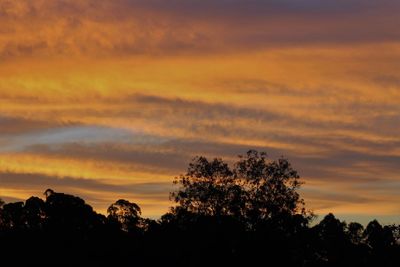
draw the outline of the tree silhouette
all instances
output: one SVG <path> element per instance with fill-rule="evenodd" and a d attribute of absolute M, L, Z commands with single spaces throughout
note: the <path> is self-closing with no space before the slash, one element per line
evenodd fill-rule
<path fill-rule="evenodd" d="M 170 213 L 162 217 L 162 224 L 176 232 L 180 238 L 179 243 L 190 243 L 195 239 L 196 246 L 189 251 L 183 247 L 180 255 L 190 255 L 189 258 L 194 258 L 193 251 L 207 248 L 207 255 L 203 259 L 205 265 L 212 257 L 226 263 L 228 259 L 234 259 L 232 263 L 244 260 L 238 255 L 268 255 L 271 264 L 292 264 L 302 261 L 302 256 L 285 258 L 283 254 L 290 250 L 296 250 L 295 245 L 302 246 L 302 241 L 300 237 L 306 231 L 308 224 L 312 217 L 305 209 L 304 204 L 297 191 L 300 186 L 299 176 L 288 161 L 282 158 L 276 161 L 269 161 L 265 153 L 249 150 L 246 155 L 242 156 L 231 166 L 226 162 L 218 158 L 210 160 L 204 157 L 196 157 L 189 165 L 187 172 L 175 179 L 175 184 L 179 186 L 177 190 L 171 193 L 171 198 L 177 205 L 171 209 Z M 247 260 L 247 264 L 256 264 L 259 258 L 254 257 Z M 220 251 L 216 256 L 214 251 Z M 194 264 L 187 261 L 187 265 Z M 225 248 L 225 251 L 217 248 Z"/>
<path fill-rule="evenodd" d="M 319 224 L 314 227 L 318 236 L 318 240 L 315 246 L 317 249 L 318 260 L 322 262 L 328 262 L 334 264 L 341 265 L 346 257 L 344 256 L 347 254 L 350 243 L 349 239 L 347 238 L 346 231 L 347 226 L 345 222 L 342 222 L 338 219 L 331 213 L 324 217 Z"/>
<path fill-rule="evenodd" d="M 221 159 L 215 159 L 210 161 L 204 157 L 196 157 L 189 165 L 187 173 L 176 178 L 175 183 L 181 187 L 170 196 L 178 205 L 172 209 L 172 213 L 177 215 L 186 214 L 192 214 L 204 216 L 232 216 L 245 223 L 250 229 L 269 220 L 286 218 L 296 215 L 304 216 L 306 220 L 310 219 L 304 207 L 304 201 L 300 197 L 296 190 L 300 187 L 299 176 L 286 159 L 280 159 L 276 161 L 267 161 L 266 153 L 259 153 L 251 149 L 245 156 L 241 156 L 231 169 L 228 164 Z"/>
<path fill-rule="evenodd" d="M 63 229 L 69 229 L 72 231 L 84 231 L 92 229 L 99 225 L 103 224 L 105 218 L 95 212 L 91 206 L 87 205 L 83 199 L 70 195 L 62 193 L 57 193 L 49 189 L 45 191 L 46 198 L 45 205 L 46 221 L 47 227 L 54 230 Z"/>
<path fill-rule="evenodd" d="M 118 224 L 119 228 L 124 231 L 128 232 L 132 232 L 137 231 L 140 226 L 142 222 L 142 218 L 140 217 L 141 213 L 141 209 L 136 203 L 132 203 L 126 200 L 120 199 L 113 204 L 107 209 L 108 215 L 108 220 L 112 223 Z"/>
<path fill-rule="evenodd" d="M 396 227 L 394 226 L 383 226 L 376 220 L 374 220 L 369 223 L 365 229 L 364 234 L 367 244 L 372 248 L 377 251 L 382 251 L 392 246 L 396 243 L 395 235 Z"/>
<path fill-rule="evenodd" d="M 347 232 L 350 239 L 353 244 L 360 244 L 363 240 L 363 234 L 364 228 L 360 223 L 354 222 L 352 222 L 348 224 L 347 228 Z"/>
<path fill-rule="evenodd" d="M 25 226 L 24 217 L 24 202 L 16 202 L 14 203 L 10 203 L 3 205 L 1 212 L 1 220 L 2 226 L 8 229 L 15 229 L 13 230 L 21 229 Z"/>
<path fill-rule="evenodd" d="M 121 199 L 110 205 L 107 217 L 96 212 L 82 198 L 49 189 L 45 191 L 45 200 L 34 196 L 24 201 L 4 204 L 0 201 L 0 263 L 6 266 L 115 266 L 143 265 L 194 266 L 220 265 L 225 266 L 258 266 L 341 267 L 371 267 L 376 266 L 391 267 L 400 266 L 400 227 L 396 225 L 382 225 L 374 219 L 365 227 L 358 222 L 347 223 L 338 219 L 331 213 L 327 215 L 318 223 L 311 225 L 312 214 L 305 209 L 305 204 L 298 191 L 301 184 L 299 176 L 286 159 L 268 161 L 266 154 L 251 150 L 231 165 L 221 159 L 208 160 L 204 157 L 196 157 L 189 165 L 188 172 L 176 178 L 175 183 L 179 187 L 170 195 L 176 205 L 159 220 L 142 218 L 140 205 Z"/>
<path fill-rule="evenodd" d="M 180 209 L 185 211 L 202 215 L 212 216 L 233 215 L 241 216 L 241 210 L 244 206 L 244 193 L 239 180 L 235 178 L 228 165 L 220 159 L 216 159 L 209 161 L 203 157 L 197 157 L 190 163 L 188 171 L 186 175 L 182 175 L 174 182 L 183 186 L 182 190 L 171 194 L 172 198 L 180 205 Z"/>

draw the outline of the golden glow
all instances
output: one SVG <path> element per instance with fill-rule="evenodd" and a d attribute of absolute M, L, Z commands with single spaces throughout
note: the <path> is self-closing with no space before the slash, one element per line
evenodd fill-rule
<path fill-rule="evenodd" d="M 390 181 L 399 181 L 400 177 L 394 166 L 399 163 L 400 154 L 398 133 L 400 96 L 400 42 L 381 37 L 379 29 L 371 28 L 372 36 L 367 38 L 356 31 L 369 15 L 345 18 L 355 20 L 348 29 L 334 17 L 320 18 L 322 25 L 329 26 L 336 39 L 332 40 L 325 36 L 325 30 L 305 15 L 295 21 L 289 13 L 275 16 L 246 17 L 250 25 L 237 23 L 229 17 L 211 17 L 204 19 L 192 9 L 193 17 L 178 15 L 168 8 L 137 3 L 124 5 L 123 1 L 104 1 L 95 9 L 91 8 L 93 1 L 65 1 L 65 6 L 51 1 L 0 1 L 1 26 L 0 38 L 0 173 L 33 174 L 54 177 L 74 177 L 120 185 L 151 182 L 167 182 L 183 171 L 193 155 L 223 156 L 232 159 L 239 149 L 259 148 L 271 152 L 273 156 L 286 155 L 307 180 L 305 187 L 322 192 L 331 191 L 344 193 L 337 197 L 345 200 L 326 199 L 304 190 L 304 196 L 314 212 L 366 213 L 398 214 L 398 195 L 374 189 L 373 185 Z M 112 193 L 94 189 L 61 186 L 60 190 L 67 189 L 74 193 L 82 193 L 102 212 L 109 203 L 124 196 L 145 205 L 144 214 L 159 215 L 169 207 L 168 194 L 151 198 L 119 192 Z M 0 196 L 21 198 L 37 192 L 17 183 L 2 185 Z M 368 196 L 364 203 L 345 199 L 355 192 Z M 322 40 L 300 39 L 297 29 Z M 359 183 L 373 186 L 355 190 Z M 384 24 L 386 31 L 395 30 L 392 26 Z M 377 19 L 391 16 L 380 13 Z M 260 33 L 269 33 L 269 37 L 262 37 Z"/>

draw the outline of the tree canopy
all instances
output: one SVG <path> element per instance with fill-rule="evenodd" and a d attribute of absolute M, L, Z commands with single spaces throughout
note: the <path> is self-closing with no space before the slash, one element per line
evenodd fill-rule
<path fill-rule="evenodd" d="M 120 229 L 124 231 L 129 232 L 135 231 L 139 227 L 142 220 L 141 216 L 141 209 L 136 203 L 132 203 L 124 199 L 120 199 L 114 203 L 107 209 L 108 215 L 108 221 L 118 224 Z"/>
<path fill-rule="evenodd" d="M 171 210 L 173 214 L 188 213 L 204 216 L 232 216 L 245 223 L 249 228 L 253 228 L 270 220 L 277 220 L 297 215 L 302 217 L 307 221 L 311 218 L 311 214 L 306 211 L 304 202 L 297 191 L 301 185 L 300 178 L 287 159 L 282 158 L 276 161 L 268 161 L 266 153 L 260 153 L 251 149 L 230 167 L 229 164 L 218 158 L 210 160 L 204 157 L 196 157 L 189 165 L 188 171 L 175 179 L 175 184 L 179 185 L 179 189 L 171 193 L 171 197 L 178 205 Z"/>
<path fill-rule="evenodd" d="M 140 265 L 195 266 L 219 265 L 246 266 L 262 265 L 271 266 L 327 267 L 340 266 L 400 266 L 400 227 L 396 225 L 382 225 L 375 219 L 365 226 L 355 222 L 345 223 L 330 213 L 317 222 L 311 222 L 315 217 L 307 210 L 298 190 L 302 183 L 298 174 L 287 159 L 268 160 L 266 154 L 251 150 L 230 164 L 219 158 L 210 160 L 204 157 L 196 157 L 189 165 L 187 172 L 175 178 L 176 189 L 170 195 L 175 204 L 170 211 L 157 220 L 142 217 L 140 205 L 122 198 L 109 206 L 107 216 L 98 213 L 81 198 L 49 189 L 44 192 L 44 199 L 32 196 L 25 201 L 10 203 L 0 202 L 0 262 L 6 266 L 113 266 Z"/>

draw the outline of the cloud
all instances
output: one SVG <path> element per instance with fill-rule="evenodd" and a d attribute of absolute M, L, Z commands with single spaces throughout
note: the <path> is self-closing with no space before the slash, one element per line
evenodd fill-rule
<path fill-rule="evenodd" d="M 173 188 L 172 183 L 144 183 L 130 184 L 116 185 L 88 179 L 69 177 L 65 177 L 49 176 L 44 174 L 22 173 L 12 173 L 0 172 L 0 181 L 3 187 L 11 186 L 12 187 L 21 187 L 24 185 L 30 185 L 31 189 L 40 190 L 46 190 L 47 189 L 42 187 L 57 188 L 78 188 L 93 191 L 115 193 L 130 193 L 140 195 L 153 195 L 157 196 L 161 193 L 167 192 L 167 198 L 168 196 L 168 192 Z"/>
<path fill-rule="evenodd" d="M 244 1 L 240 0 L 226 1 L 184 1 L 180 0 L 168 1 L 105 1 L 101 3 L 91 0 L 79 1 L 11 1 L 3 0 L 0 5 L 3 27 L 10 30 L 1 32 L 5 43 L 0 48 L 0 56 L 3 60 L 30 56 L 47 57 L 76 55 L 85 56 L 121 56 L 147 54 L 151 55 L 191 53 L 220 53 L 224 51 L 239 51 L 245 49 L 322 44 L 339 44 L 367 42 L 398 42 L 400 36 L 395 18 L 400 7 L 395 0 L 374 2 L 357 0 L 347 1 L 317 1 L 313 0 L 297 1 Z"/>
<path fill-rule="evenodd" d="M 52 177 L 39 183 L 62 184 L 61 190 L 72 188 L 76 194 L 82 193 L 103 209 L 113 197 L 112 190 L 131 196 L 121 188 L 111 186 L 123 184 L 168 181 L 183 171 L 194 155 L 220 156 L 231 161 L 251 148 L 267 151 L 272 157 L 287 156 L 307 182 L 306 187 L 316 189 L 305 193 L 313 207 L 326 211 L 331 208 L 344 213 L 381 205 L 395 210 L 392 200 L 398 200 L 391 190 L 397 189 L 400 138 L 398 134 L 400 90 L 397 71 L 400 62 L 398 13 L 400 6 L 395 0 L 372 1 L 262 0 L 201 0 L 142 1 L 134 0 L 96 1 L 0 0 L 0 133 L 0 172 L 27 175 Z M 0 191 L 0 195 L 19 199 L 28 195 L 28 189 L 21 184 L 10 191 Z M 165 206 L 161 198 L 153 201 L 143 196 L 146 205 L 156 211 L 157 200 Z M 79 193 L 79 180 L 73 182 L 59 181 L 57 177 L 84 179 Z M 101 183 L 88 185 L 86 180 Z M 360 195 L 351 199 L 353 191 Z M 325 193 L 327 201 L 320 200 Z"/>
<path fill-rule="evenodd" d="M 130 166 L 136 171 L 141 170 L 156 173 L 162 172 L 174 175 L 184 172 L 189 161 L 196 155 L 203 155 L 211 157 L 221 157 L 233 160 L 237 155 L 245 153 L 249 148 L 268 152 L 272 159 L 282 156 L 288 157 L 299 170 L 301 174 L 309 179 L 320 181 L 327 181 L 334 177 L 337 182 L 345 183 L 364 182 L 382 180 L 382 175 L 387 179 L 396 179 L 395 171 L 400 162 L 400 157 L 386 154 L 373 154 L 368 151 L 364 152 L 340 149 L 334 149 L 334 145 L 328 150 L 317 155 L 299 150 L 279 148 L 268 146 L 250 146 L 242 144 L 214 142 L 197 139 L 172 139 L 154 143 L 97 143 L 64 143 L 49 145 L 38 144 L 26 147 L 22 154 L 26 153 L 51 160 L 55 159 L 100 162 Z M 299 139 L 297 144 L 293 139 L 293 146 L 305 146 L 309 143 L 305 137 L 303 144 Z M 289 136 L 283 136 L 282 140 L 289 142 Z M 358 177 L 355 177 L 355 172 L 358 172 Z M 320 141 L 322 147 L 324 140 Z"/>
<path fill-rule="evenodd" d="M 399 89 L 400 87 L 400 77 L 393 75 L 389 75 L 385 74 L 383 75 L 379 75 L 373 78 L 372 81 L 373 82 L 380 86 L 387 88 L 392 88 Z"/>
<path fill-rule="evenodd" d="M 368 117 L 363 121 L 353 122 L 343 122 L 339 120 L 330 120 L 313 119 L 270 110 L 215 103 L 147 95 L 132 95 L 121 99 L 110 99 L 98 100 L 106 109 L 88 109 L 83 112 L 78 110 L 74 116 L 78 118 L 92 117 L 100 121 L 104 117 L 112 120 L 123 120 L 126 128 L 89 125 L 83 126 L 55 127 L 32 133 L 21 134 L 11 139 L 11 143 L 3 146 L 2 151 L 19 151 L 47 157 L 85 159 L 135 165 L 147 170 L 167 170 L 171 173 L 184 168 L 187 161 L 195 154 L 221 144 L 221 149 L 213 151 L 220 153 L 225 149 L 229 151 L 235 150 L 237 155 L 252 147 L 275 152 L 280 151 L 280 155 L 293 156 L 300 153 L 306 158 L 300 161 L 302 166 L 311 166 L 322 165 L 321 169 L 325 169 L 324 174 L 329 174 L 332 168 L 339 166 L 343 169 L 350 169 L 360 163 L 370 163 L 381 168 L 385 165 L 388 170 L 394 170 L 399 161 L 396 148 L 400 142 L 396 135 L 396 121 L 399 116 L 382 114 Z M 22 120 L 21 124 L 40 126 L 40 124 L 27 120 Z M 364 113 L 363 106 L 356 106 L 355 111 Z M 52 116 L 63 117 L 56 112 L 49 111 Z M 72 108 L 64 111 L 71 115 L 75 112 Z M 384 107 L 378 105 L 372 109 L 380 109 Z M 365 109 L 371 109 L 370 105 L 366 104 Z M 108 106 L 116 107 L 108 110 Z M 312 168 L 307 174 L 312 173 Z M 17 150 L 15 144 L 19 145 Z"/>
<path fill-rule="evenodd" d="M 131 132 L 121 129 L 115 129 L 106 127 L 81 125 L 78 123 L 66 123 L 43 121 L 22 118 L 0 117 L 0 125 L 2 129 L 0 132 L 0 142 L 4 145 L 0 148 L 0 152 L 8 152 L 24 150 L 25 147 L 34 144 L 40 144 L 44 145 L 49 144 L 57 144 L 65 142 L 96 142 L 119 139 L 121 142 L 131 137 Z"/>
<path fill-rule="evenodd" d="M 50 158 L 59 158 L 81 160 L 83 161 L 88 160 L 100 162 L 107 162 L 134 166 L 148 171 L 159 172 L 161 170 L 171 173 L 185 170 L 186 164 L 190 159 L 188 152 L 180 154 L 170 151 L 163 151 L 163 146 L 161 145 L 148 143 L 144 144 L 131 144 L 127 143 L 125 144 L 117 143 L 93 143 L 89 144 L 77 143 L 62 143 L 59 145 L 37 145 L 26 148 L 23 153 L 30 153 L 39 156 L 45 156 Z"/>
<path fill-rule="evenodd" d="M 61 127 L 71 125 L 73 125 L 69 123 L 51 122 L 48 121 L 34 120 L 16 117 L 0 116 L 0 128 L 1 126 L 0 135 L 0 139 L 2 135 L 3 136 L 16 135 L 24 133 L 24 134 L 29 133 L 33 133 L 47 130 L 51 129 L 55 127 Z"/>

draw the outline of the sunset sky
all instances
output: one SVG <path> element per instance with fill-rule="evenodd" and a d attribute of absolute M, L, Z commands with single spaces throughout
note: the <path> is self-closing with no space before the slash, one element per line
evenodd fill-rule
<path fill-rule="evenodd" d="M 385 223 L 400 222 L 400 0 L 113 0 L 0 0 L 0 199 L 15 201 L 34 195 L 43 197 L 43 192 L 48 188 L 81 196 L 98 211 L 103 213 L 110 204 L 121 197 L 140 204 L 144 215 L 156 218 L 167 211 L 172 204 L 168 199 L 174 177 L 184 172 L 193 156 L 221 157 L 229 161 L 251 149 L 266 151 L 272 160 L 285 155 L 299 172 L 304 182 L 301 193 L 309 209 L 322 216 L 331 211 L 341 219 L 365 221 L 376 218 Z"/>

